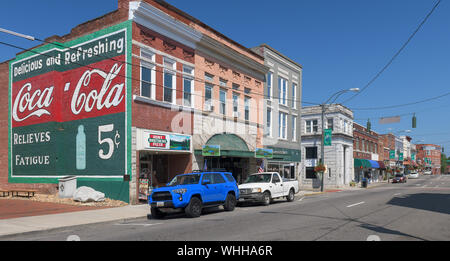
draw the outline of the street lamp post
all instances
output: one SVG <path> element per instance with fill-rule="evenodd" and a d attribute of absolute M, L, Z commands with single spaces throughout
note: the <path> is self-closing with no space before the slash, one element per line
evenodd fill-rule
<path fill-rule="evenodd" d="M 350 88 L 352 89 L 342 90 L 333 94 L 328 100 L 320 105 L 321 107 L 321 155 L 321 159 L 320 161 L 322 165 L 325 165 L 324 154 L 324 117 L 326 110 L 326 106 L 331 99 L 336 95 L 335 99 L 329 104 L 333 104 L 336 101 L 338 97 L 344 93 L 349 92 L 358 92 L 360 88 Z M 321 192 L 325 191 L 324 190 L 324 172 L 322 172 L 321 185 Z"/>

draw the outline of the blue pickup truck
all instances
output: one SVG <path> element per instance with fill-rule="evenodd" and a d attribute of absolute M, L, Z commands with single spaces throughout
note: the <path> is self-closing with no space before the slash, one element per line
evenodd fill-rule
<path fill-rule="evenodd" d="M 154 189 L 147 199 L 151 209 L 151 216 L 156 219 L 164 217 L 168 212 L 173 212 L 173 210 L 184 211 L 188 217 L 199 217 L 203 208 L 223 205 L 226 211 L 233 211 L 239 198 L 239 190 L 236 182 L 231 173 L 227 172 L 200 172 L 196 173 L 182 174 L 175 176 L 169 184 L 165 187 Z"/>

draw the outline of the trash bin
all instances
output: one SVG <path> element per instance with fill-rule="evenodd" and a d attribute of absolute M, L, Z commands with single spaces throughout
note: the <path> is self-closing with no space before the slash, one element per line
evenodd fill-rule
<path fill-rule="evenodd" d="M 76 176 L 68 176 L 59 179 L 59 197 L 62 198 L 72 198 L 75 191 L 77 187 L 77 183 Z"/>
<path fill-rule="evenodd" d="M 367 188 L 367 183 L 368 185 L 367 181 L 368 182 L 366 178 L 362 179 L 362 186 L 363 188 Z"/>

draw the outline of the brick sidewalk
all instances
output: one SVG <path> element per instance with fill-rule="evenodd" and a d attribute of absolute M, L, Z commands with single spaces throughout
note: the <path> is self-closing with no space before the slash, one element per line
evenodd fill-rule
<path fill-rule="evenodd" d="M 99 209 L 109 208 L 108 207 L 82 206 L 78 206 L 65 204 L 42 202 L 34 201 L 30 200 L 12 199 L 0 199 L 0 219 L 6 219 L 22 217 L 36 216 L 62 213 L 79 211 Z"/>

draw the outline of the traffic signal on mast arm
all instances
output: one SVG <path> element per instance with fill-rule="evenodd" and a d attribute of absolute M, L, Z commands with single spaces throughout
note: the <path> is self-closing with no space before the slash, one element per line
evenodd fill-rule
<path fill-rule="evenodd" d="M 415 114 L 415 112 L 412 118 L 412 128 L 416 128 L 417 120 Z"/>
<path fill-rule="evenodd" d="M 371 126 L 370 119 L 368 119 L 367 124 L 367 131 L 370 132 L 371 130 Z"/>

